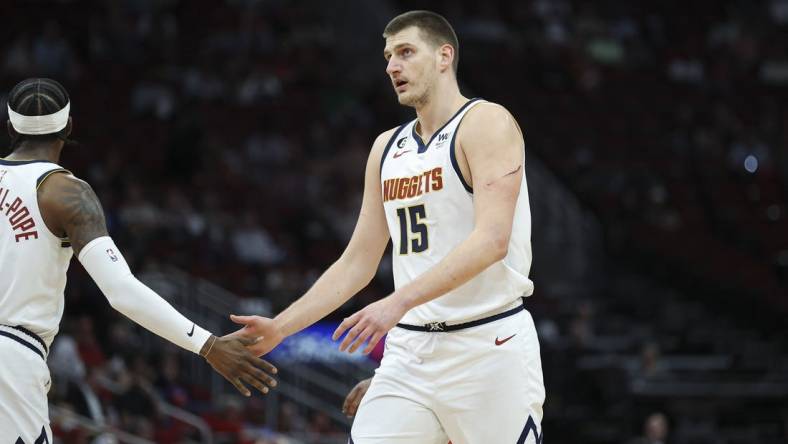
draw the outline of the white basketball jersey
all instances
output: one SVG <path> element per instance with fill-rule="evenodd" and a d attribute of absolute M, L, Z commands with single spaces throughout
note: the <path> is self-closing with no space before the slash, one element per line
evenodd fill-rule
<path fill-rule="evenodd" d="M 415 132 L 416 120 L 403 125 L 395 131 L 382 156 L 381 175 L 384 208 L 393 244 L 392 258 L 395 288 L 400 288 L 434 266 L 471 234 L 474 227 L 474 210 L 472 189 L 462 178 L 454 153 L 456 134 L 464 115 L 474 106 L 485 101 L 474 99 L 465 104 L 454 116 L 425 143 Z M 520 297 L 529 296 L 533 293 L 533 283 L 528 277 L 532 256 L 530 241 L 531 221 L 527 186 L 523 168 L 523 178 L 516 207 L 507 257 L 494 264 L 460 287 L 406 313 L 401 322 L 415 325 L 445 321 L 452 323 L 478 318 L 516 304 Z"/>
<path fill-rule="evenodd" d="M 70 244 L 49 231 L 42 218 L 37 201 L 37 186 L 51 173 L 65 170 L 57 164 L 44 161 L 16 161 L 0 159 L 0 266 L 2 270 L 0 277 L 0 324 L 24 327 L 40 336 L 49 346 L 57 333 L 64 306 L 64 290 L 66 283 L 66 274 L 72 254 Z"/>

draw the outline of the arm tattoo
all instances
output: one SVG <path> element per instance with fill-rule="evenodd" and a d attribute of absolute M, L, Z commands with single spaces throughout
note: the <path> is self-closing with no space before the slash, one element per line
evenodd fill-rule
<path fill-rule="evenodd" d="M 84 181 L 74 181 L 72 185 L 62 190 L 61 203 L 63 222 L 63 226 L 68 236 L 75 254 L 78 255 L 82 248 L 93 239 L 107 235 L 105 217 L 97 196 L 91 187 Z"/>

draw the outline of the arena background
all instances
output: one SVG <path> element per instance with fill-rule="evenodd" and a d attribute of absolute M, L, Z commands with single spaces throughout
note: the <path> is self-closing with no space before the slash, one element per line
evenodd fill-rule
<path fill-rule="evenodd" d="M 413 116 L 398 105 L 384 71 L 381 31 L 391 17 L 408 9 L 430 9 L 445 15 L 457 30 L 461 42 L 459 78 L 462 92 L 504 104 L 524 128 L 533 223 L 535 295 L 526 302 L 539 328 L 547 396 L 543 426 L 546 443 L 788 443 L 788 352 L 785 317 L 788 310 L 788 93 L 788 1 L 706 0 L 674 1 L 422 1 L 144 0 L 68 1 L 3 0 L 0 4 L 0 113 L 5 121 L 5 98 L 12 85 L 29 76 L 46 76 L 62 82 L 71 93 L 75 145 L 64 150 L 62 164 L 92 184 L 104 204 L 111 234 L 141 278 L 192 317 L 216 332 L 231 332 L 228 313 L 275 314 L 303 292 L 342 251 L 358 214 L 366 153 L 377 134 Z M 344 394 L 378 365 L 373 358 L 341 356 L 326 336 L 335 321 L 393 290 L 388 258 L 373 283 L 323 324 L 290 340 L 272 358 L 279 365 L 282 385 L 267 396 L 239 397 L 206 363 L 148 334 L 112 310 L 76 260 L 71 266 L 63 326 L 48 361 L 55 380 L 50 395 L 56 442 L 345 443 L 350 422 L 339 412 Z"/>

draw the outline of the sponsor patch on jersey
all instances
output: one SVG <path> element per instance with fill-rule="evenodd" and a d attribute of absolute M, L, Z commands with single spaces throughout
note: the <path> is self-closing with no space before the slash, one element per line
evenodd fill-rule
<path fill-rule="evenodd" d="M 437 140 L 435 144 L 435 148 L 439 148 L 449 140 L 449 134 L 447 133 L 441 133 L 437 136 Z"/>

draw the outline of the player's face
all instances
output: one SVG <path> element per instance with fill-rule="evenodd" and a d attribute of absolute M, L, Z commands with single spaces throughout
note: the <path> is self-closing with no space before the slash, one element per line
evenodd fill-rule
<path fill-rule="evenodd" d="M 416 107 L 427 103 L 432 86 L 437 79 L 438 69 L 438 61 L 437 50 L 422 38 L 417 27 L 409 27 L 387 38 L 384 50 L 384 56 L 388 63 L 386 70 L 389 76 L 400 103 L 404 105 Z"/>

